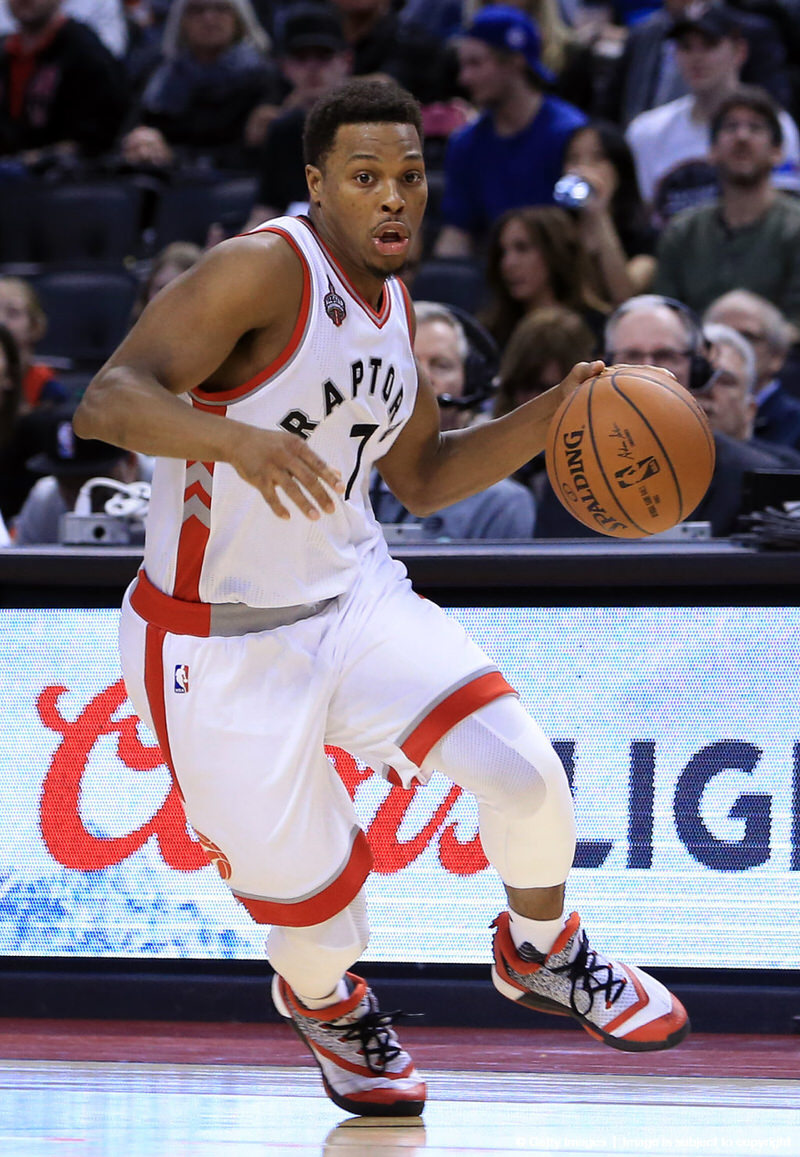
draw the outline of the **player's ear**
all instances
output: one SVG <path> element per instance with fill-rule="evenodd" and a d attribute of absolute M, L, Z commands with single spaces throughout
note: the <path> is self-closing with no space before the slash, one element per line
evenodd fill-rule
<path fill-rule="evenodd" d="M 308 164 L 305 168 L 306 179 L 310 197 L 310 201 L 315 204 L 320 204 L 320 190 L 323 178 L 321 170 L 315 166 Z"/>

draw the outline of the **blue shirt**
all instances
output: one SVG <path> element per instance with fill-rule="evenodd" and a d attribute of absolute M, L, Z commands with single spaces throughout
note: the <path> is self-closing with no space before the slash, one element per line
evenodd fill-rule
<path fill-rule="evenodd" d="M 440 214 L 443 224 L 457 227 L 475 236 L 485 235 L 494 220 L 507 210 L 524 206 L 553 204 L 552 189 L 562 173 L 563 156 L 567 140 L 577 128 L 587 122 L 587 117 L 576 107 L 558 98 L 546 96 L 537 114 L 525 128 L 511 136 L 498 136 L 491 115 L 486 112 L 475 122 L 454 133 L 449 140 L 445 160 L 445 181 Z"/>

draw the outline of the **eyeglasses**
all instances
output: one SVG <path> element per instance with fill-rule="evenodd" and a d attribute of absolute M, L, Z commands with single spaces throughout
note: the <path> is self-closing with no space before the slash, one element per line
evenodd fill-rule
<path fill-rule="evenodd" d="M 661 348 L 649 351 L 631 348 L 619 350 L 609 354 L 609 361 L 618 364 L 642 365 L 647 364 L 670 368 L 674 366 L 681 366 L 692 354 L 692 350 L 679 350 L 667 348 Z"/>

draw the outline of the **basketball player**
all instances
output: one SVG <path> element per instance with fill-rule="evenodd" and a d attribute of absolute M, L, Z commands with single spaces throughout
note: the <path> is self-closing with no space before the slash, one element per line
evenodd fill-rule
<path fill-rule="evenodd" d="M 568 779 L 549 742 L 488 658 L 441 609 L 413 594 L 402 566 L 391 558 L 368 504 L 368 481 L 374 464 L 405 507 L 424 515 L 494 484 L 542 450 L 549 422 L 562 399 L 601 366 L 582 362 L 559 385 L 499 420 L 442 435 L 435 396 L 413 364 L 411 305 L 397 277 L 425 212 L 426 188 L 417 103 L 394 85 L 357 79 L 323 98 L 309 115 L 304 135 L 311 219 L 282 218 L 216 247 L 154 300 L 89 387 L 75 418 L 75 432 L 157 456 L 143 569 L 125 597 L 121 623 L 122 668 L 134 707 L 155 732 L 184 799 L 187 816 L 229 887 L 256 920 L 272 926 L 268 939 L 275 1005 L 309 1045 L 333 1102 L 354 1114 L 417 1115 L 424 1106 L 425 1086 L 365 981 L 348 970 L 365 950 L 368 936 L 363 887 L 372 860 L 347 792 L 325 755 L 324 744 L 339 745 L 407 787 L 438 769 L 478 798 L 482 846 L 506 886 L 510 907 L 495 920 L 493 983 L 512 1001 L 573 1016 L 594 1036 L 622 1050 L 672 1047 L 689 1031 L 686 1012 L 665 988 L 635 968 L 609 961 L 589 946 L 577 914 L 564 916 L 564 885 L 576 844 Z"/>

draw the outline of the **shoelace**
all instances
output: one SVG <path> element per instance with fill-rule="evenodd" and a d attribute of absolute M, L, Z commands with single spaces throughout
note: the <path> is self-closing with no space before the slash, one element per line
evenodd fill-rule
<path fill-rule="evenodd" d="M 611 964 L 599 962 L 597 953 L 588 947 L 588 940 L 585 932 L 581 929 L 578 944 L 578 950 L 573 960 L 556 967 L 545 965 L 554 973 L 565 973 L 571 981 L 570 1002 L 574 1011 L 586 1016 L 593 1006 L 595 997 L 599 993 L 604 993 L 607 1005 L 614 1004 L 621 994 L 627 983 L 625 978 L 615 978 Z M 589 1005 L 587 1009 L 579 1008 L 575 998 L 576 989 L 580 989 L 589 996 Z"/>
<path fill-rule="evenodd" d="M 341 1039 L 351 1042 L 358 1041 L 368 1069 L 375 1075 L 382 1075 L 390 1063 L 398 1057 L 402 1050 L 392 1030 L 393 1023 L 405 1015 L 400 1009 L 386 1013 L 374 1008 L 340 1032 L 341 1026 L 337 1029 Z"/>

